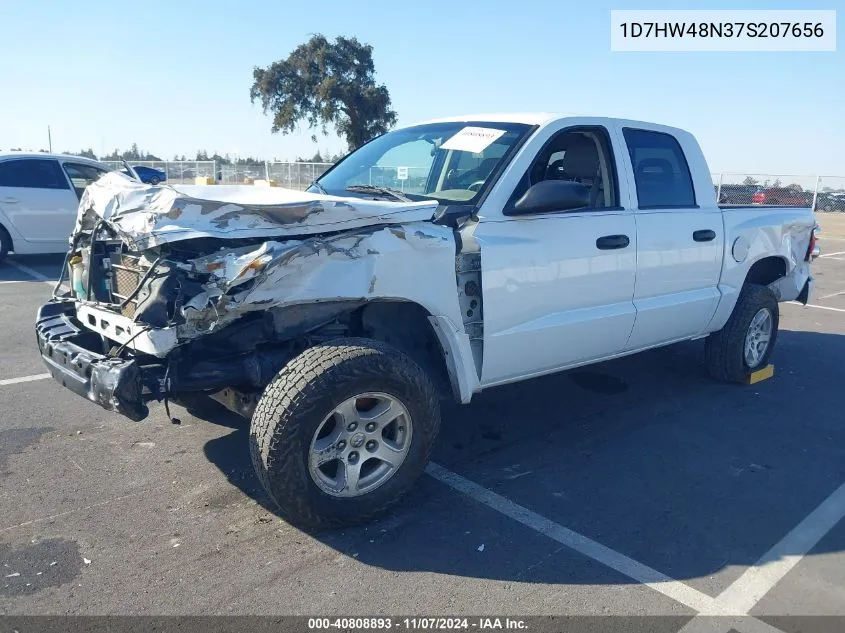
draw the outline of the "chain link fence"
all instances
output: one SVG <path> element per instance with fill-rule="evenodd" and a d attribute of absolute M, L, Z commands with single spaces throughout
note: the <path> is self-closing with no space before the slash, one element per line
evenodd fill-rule
<path fill-rule="evenodd" d="M 304 190 L 331 167 L 332 163 L 279 162 L 278 162 L 273 163 L 268 163 L 269 175 L 269 179 L 276 182 L 278 186 L 291 189 Z"/>
<path fill-rule="evenodd" d="M 820 176 L 818 189 L 814 209 L 821 212 L 845 212 L 845 177 L 839 176 Z"/>
<path fill-rule="evenodd" d="M 424 194 L 429 171 L 429 167 L 397 166 L 370 167 L 366 182 L 360 183 L 396 189 L 404 192 Z"/>
<path fill-rule="evenodd" d="M 758 205 L 812 207 L 815 211 L 826 212 L 845 211 L 845 177 L 820 176 L 816 175 L 765 174 L 721 172 L 712 174 L 716 198 L 720 204 L 733 205 Z"/>
<path fill-rule="evenodd" d="M 331 167 L 333 163 L 283 162 L 267 162 L 262 164 L 239 165 L 222 165 L 219 170 L 218 181 L 223 184 L 252 184 L 258 180 L 269 180 L 275 182 L 278 187 L 300 190 L 305 190 L 315 180 Z"/>
<path fill-rule="evenodd" d="M 219 167 L 217 181 L 222 184 L 252 184 L 257 180 L 266 180 L 266 164 L 242 164 L 234 165 L 224 164 Z"/>
<path fill-rule="evenodd" d="M 157 181 L 166 181 L 172 184 L 194 184 L 196 177 L 212 178 L 216 181 L 220 179 L 215 161 L 134 161 L 128 160 L 127 162 L 132 168 L 142 167 L 138 174 L 144 182 Z M 125 169 L 123 161 L 99 161 L 114 169 L 121 170 Z M 147 172 L 143 168 L 154 170 L 159 173 Z M 160 174 L 165 174 L 163 179 Z"/>
<path fill-rule="evenodd" d="M 811 207 L 818 212 L 845 212 L 845 176 L 834 176 L 717 172 L 712 174 L 715 196 L 721 205 L 761 205 Z M 291 189 L 304 190 L 331 167 L 333 163 L 289 162 L 266 162 L 262 164 L 219 164 L 215 161 L 128 161 L 133 168 L 141 167 L 139 175 L 145 181 L 164 181 L 174 184 L 193 184 L 197 177 L 211 178 L 215 182 L 223 184 L 252 184 L 258 180 L 273 180 L 277 186 Z M 365 182 L 359 183 L 393 188 L 407 193 L 423 193 L 428 174 L 426 167 L 400 166 L 370 167 Z M 123 161 L 100 161 L 115 169 L 124 170 Z M 144 172 L 144 167 L 158 172 Z"/>

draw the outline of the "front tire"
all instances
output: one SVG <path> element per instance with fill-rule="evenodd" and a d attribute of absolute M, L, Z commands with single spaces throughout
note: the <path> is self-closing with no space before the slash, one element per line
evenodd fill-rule
<path fill-rule="evenodd" d="M 712 377 L 725 382 L 744 383 L 753 372 L 766 366 L 776 343 L 779 321 L 779 313 L 777 300 L 771 289 L 766 286 L 747 283 L 742 290 L 732 314 L 723 328 L 707 337 L 705 344 L 705 357 L 708 370 Z"/>
<path fill-rule="evenodd" d="M 435 441 L 440 422 L 439 404 L 436 390 L 425 372 L 409 357 L 389 345 L 374 340 L 347 338 L 311 347 L 290 362 L 266 388 L 253 415 L 250 431 L 250 449 L 255 471 L 268 494 L 295 525 L 337 527 L 367 521 L 386 511 L 409 490 L 423 471 Z"/>

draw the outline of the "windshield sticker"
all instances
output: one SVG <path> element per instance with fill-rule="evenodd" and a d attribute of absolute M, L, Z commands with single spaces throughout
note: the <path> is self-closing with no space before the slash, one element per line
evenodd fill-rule
<path fill-rule="evenodd" d="M 468 126 L 463 128 L 440 146 L 441 149 L 463 151 L 476 153 L 480 153 L 499 138 L 505 134 L 505 130 L 501 130 L 486 128 Z"/>

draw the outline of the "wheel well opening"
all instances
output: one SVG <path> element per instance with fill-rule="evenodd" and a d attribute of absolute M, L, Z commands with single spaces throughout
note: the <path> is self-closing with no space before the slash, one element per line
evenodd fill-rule
<path fill-rule="evenodd" d="M 772 257 L 766 257 L 754 263 L 749 270 L 745 281 L 747 284 L 768 285 L 780 278 L 785 276 L 787 272 L 786 267 L 786 262 L 780 257 L 770 256 Z"/>
<path fill-rule="evenodd" d="M 452 398 L 454 394 L 452 388 L 444 352 L 429 320 L 429 313 L 420 305 L 408 302 L 383 302 L 379 301 L 367 304 L 356 310 L 350 321 L 350 334 L 354 336 L 363 336 L 387 343 L 408 355 L 428 373 L 441 398 Z"/>

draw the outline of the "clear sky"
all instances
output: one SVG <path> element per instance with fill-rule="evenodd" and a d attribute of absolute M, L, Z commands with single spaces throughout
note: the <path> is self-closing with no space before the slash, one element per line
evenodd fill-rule
<path fill-rule="evenodd" d="M 363 1 L 247 0 L 243 2 L 209 0 L 133 1 L 0 0 L 0 147 L 46 148 L 49 123 L 55 152 L 92 147 L 99 154 L 137 142 L 140 147 L 164 158 L 197 150 L 284 159 L 343 149 L 337 137 L 321 137 L 315 145 L 308 130 L 288 136 L 270 134 L 270 118 L 248 100 L 252 67 L 282 59 L 313 33 L 354 36 L 373 46 L 378 81 L 387 84 L 401 125 L 445 115 L 497 111 L 545 111 L 616 116 L 654 121 L 687 128 L 698 136 L 713 170 L 845 175 L 845 47 L 841 39 L 836 53 L 630 53 L 610 51 L 610 9 L 677 8 L 839 9 L 837 31 L 842 34 L 843 0 L 715 2 L 547 1 Z"/>

